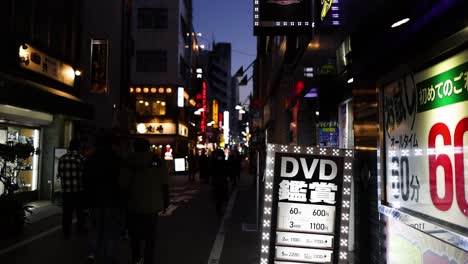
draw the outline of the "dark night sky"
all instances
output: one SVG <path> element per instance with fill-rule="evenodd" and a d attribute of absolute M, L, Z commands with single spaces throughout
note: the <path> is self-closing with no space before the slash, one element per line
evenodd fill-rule
<path fill-rule="evenodd" d="M 232 75 L 242 64 L 245 68 L 255 59 L 256 53 L 256 39 L 253 35 L 253 0 L 193 0 L 194 7 L 193 14 L 195 31 L 202 33 L 202 38 L 198 37 L 201 44 L 205 44 L 206 48 L 210 47 L 213 37 L 216 42 L 228 42 L 232 43 Z M 250 94 L 252 87 L 252 79 L 247 86 L 240 87 L 240 100 L 241 102 Z M 248 77 L 252 75 L 252 68 L 249 68 Z"/>

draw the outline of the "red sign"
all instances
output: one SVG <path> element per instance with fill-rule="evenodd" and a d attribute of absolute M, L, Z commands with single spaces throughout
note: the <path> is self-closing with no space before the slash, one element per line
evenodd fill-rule
<path fill-rule="evenodd" d="M 205 132 L 206 130 L 206 119 L 207 101 L 207 86 L 205 81 L 203 81 L 202 84 L 202 108 L 203 108 L 201 124 L 202 132 Z"/>
<path fill-rule="evenodd" d="M 430 193 L 432 201 L 435 207 L 442 211 L 447 211 L 452 207 L 455 196 L 460 211 L 466 216 L 468 216 L 468 203 L 466 199 L 465 192 L 464 157 L 463 146 L 464 135 L 468 130 L 468 118 L 461 119 L 456 126 L 453 138 L 447 125 L 443 123 L 434 124 L 429 132 L 428 143 L 430 149 L 436 149 L 436 137 L 441 136 L 445 146 L 454 147 L 454 160 L 453 163 L 449 155 L 442 153 L 436 155 L 435 151 L 429 155 L 429 173 Z M 440 186 L 437 185 L 437 170 L 440 166 L 442 168 L 444 177 L 444 191 L 442 192 L 438 190 Z M 443 197 L 439 197 L 439 193 L 443 193 Z"/>

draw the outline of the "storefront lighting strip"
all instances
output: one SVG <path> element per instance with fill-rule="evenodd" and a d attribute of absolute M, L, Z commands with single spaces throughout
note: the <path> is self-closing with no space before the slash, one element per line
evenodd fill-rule
<path fill-rule="evenodd" d="M 38 165 L 39 161 L 38 156 L 40 156 L 36 153 L 36 149 L 37 151 L 39 147 L 40 134 L 38 129 L 35 129 L 34 131 L 33 148 L 34 146 L 33 161 L 33 169 L 32 173 L 33 173 L 32 179 L 32 183 L 31 190 L 33 191 L 37 189 L 38 171 Z"/>
<path fill-rule="evenodd" d="M 417 218 L 410 215 L 401 211 L 401 210 L 383 205 L 379 206 L 379 212 L 387 217 L 392 218 L 398 221 L 429 235 L 434 237 L 463 250 L 468 251 L 468 237 L 456 233 L 438 225 L 436 225 L 421 218 Z M 424 230 L 417 227 L 419 226 L 424 226 Z M 414 225 L 414 223 L 418 223 L 418 225 Z"/>

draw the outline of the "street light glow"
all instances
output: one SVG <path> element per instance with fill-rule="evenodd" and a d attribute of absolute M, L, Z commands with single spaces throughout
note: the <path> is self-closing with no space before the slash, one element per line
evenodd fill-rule
<path fill-rule="evenodd" d="M 410 20 L 409 18 L 405 18 L 401 20 L 396 22 L 393 24 L 392 24 L 391 28 L 395 28 L 402 25 L 406 23 Z"/>

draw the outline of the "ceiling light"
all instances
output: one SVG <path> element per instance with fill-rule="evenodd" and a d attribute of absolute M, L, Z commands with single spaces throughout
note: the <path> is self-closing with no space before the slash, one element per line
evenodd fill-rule
<path fill-rule="evenodd" d="M 145 124 L 143 123 L 141 123 L 137 125 L 137 132 L 142 134 L 145 133 L 146 133 L 147 129 Z"/>
<path fill-rule="evenodd" d="M 351 79 L 348 79 L 347 83 L 350 83 L 348 84 L 353 83 L 354 79 L 353 78 L 349 78 Z"/>
<path fill-rule="evenodd" d="M 409 18 L 405 18 L 392 24 L 391 28 L 394 28 L 402 25 L 406 23 L 410 20 Z"/>

